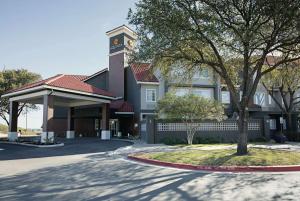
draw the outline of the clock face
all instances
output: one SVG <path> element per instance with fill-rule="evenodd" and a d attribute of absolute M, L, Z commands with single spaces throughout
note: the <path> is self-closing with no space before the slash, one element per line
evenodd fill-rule
<path fill-rule="evenodd" d="M 124 38 L 123 34 L 122 34 L 115 36 L 111 38 L 110 39 L 110 53 L 112 53 L 122 50 L 124 47 Z"/>
<path fill-rule="evenodd" d="M 116 37 L 113 41 L 113 45 L 118 45 L 119 43 L 119 39 L 117 38 Z"/>
<path fill-rule="evenodd" d="M 133 45 L 133 44 L 132 40 L 128 40 L 127 45 L 128 43 L 128 46 L 132 47 Z"/>

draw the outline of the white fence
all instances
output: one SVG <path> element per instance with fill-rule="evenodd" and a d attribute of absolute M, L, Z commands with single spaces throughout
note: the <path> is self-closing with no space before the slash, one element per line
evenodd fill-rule
<path fill-rule="evenodd" d="M 238 129 L 238 127 L 237 122 L 204 122 L 202 123 L 193 123 L 193 127 L 197 127 L 196 131 L 237 131 Z M 157 123 L 157 131 L 161 132 L 166 131 L 186 131 L 186 124 L 184 123 Z M 258 121 L 256 122 L 249 122 L 248 125 L 248 130 L 256 131 L 260 130 L 260 122 Z"/>

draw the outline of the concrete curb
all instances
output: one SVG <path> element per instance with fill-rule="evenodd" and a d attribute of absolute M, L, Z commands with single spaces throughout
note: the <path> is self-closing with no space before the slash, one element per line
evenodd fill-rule
<path fill-rule="evenodd" d="M 156 160 L 148 159 L 141 158 L 133 156 L 127 156 L 128 159 L 131 160 L 145 163 L 153 165 L 183 169 L 192 170 L 204 171 L 223 172 L 285 172 L 296 171 L 300 171 L 300 165 L 284 166 L 213 166 L 193 165 L 177 163 L 164 162 Z"/>
<path fill-rule="evenodd" d="M 19 145 L 22 146 L 34 147 L 43 148 L 60 147 L 64 146 L 64 143 L 62 143 L 51 145 L 40 145 L 28 144 L 24 143 L 14 142 L 0 141 L 0 143 L 5 144 Z"/>

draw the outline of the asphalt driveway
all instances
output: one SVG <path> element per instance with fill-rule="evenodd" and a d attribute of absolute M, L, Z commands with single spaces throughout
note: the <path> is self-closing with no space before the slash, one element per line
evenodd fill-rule
<path fill-rule="evenodd" d="M 115 155 L 110 151 L 119 148 L 126 150 L 126 142 L 111 142 L 104 142 L 108 145 L 106 149 L 98 147 L 102 142 L 96 143 L 92 146 L 81 144 L 71 144 L 69 148 L 65 146 L 66 149 L 62 152 L 53 150 L 54 155 L 30 158 L 26 157 L 22 159 L 12 159 L 0 161 L 0 200 L 10 201 L 13 200 L 50 200 L 118 200 L 122 201 L 129 200 L 215 200 L 267 200 L 299 200 L 300 190 L 300 173 L 295 172 L 270 174 L 270 173 L 234 174 L 226 173 L 218 173 L 187 171 L 176 169 L 153 166 L 133 162 L 125 160 L 121 155 Z M 26 152 L 45 152 L 41 148 Z M 1 156 L 5 150 L 1 150 L 0 153 Z M 18 150 L 16 155 L 21 155 Z"/>
<path fill-rule="evenodd" d="M 82 154 L 89 154 L 94 153 L 111 151 L 116 149 L 122 147 L 132 144 L 133 143 L 122 141 L 113 140 L 111 141 L 103 141 L 98 138 L 78 138 L 76 139 L 60 139 L 59 141 L 64 143 L 66 145 L 61 147 L 42 148 L 22 146 L 18 145 L 4 144 L 0 144 L 0 149 L 2 149 L 0 153 L 0 160 L 11 160 L 31 158 L 38 158 L 56 156 L 62 156 Z"/>

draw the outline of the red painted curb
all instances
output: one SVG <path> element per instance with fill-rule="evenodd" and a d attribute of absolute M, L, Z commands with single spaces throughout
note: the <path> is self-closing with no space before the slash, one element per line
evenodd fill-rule
<path fill-rule="evenodd" d="M 133 156 L 127 156 L 128 159 L 145 163 L 149 164 L 162 166 L 166 167 L 170 167 L 183 169 L 192 170 L 206 171 L 225 172 L 281 172 L 296 171 L 300 171 L 300 165 L 290 166 L 213 166 L 193 165 L 177 163 L 164 162 L 156 160 L 148 159 L 141 158 Z"/>

